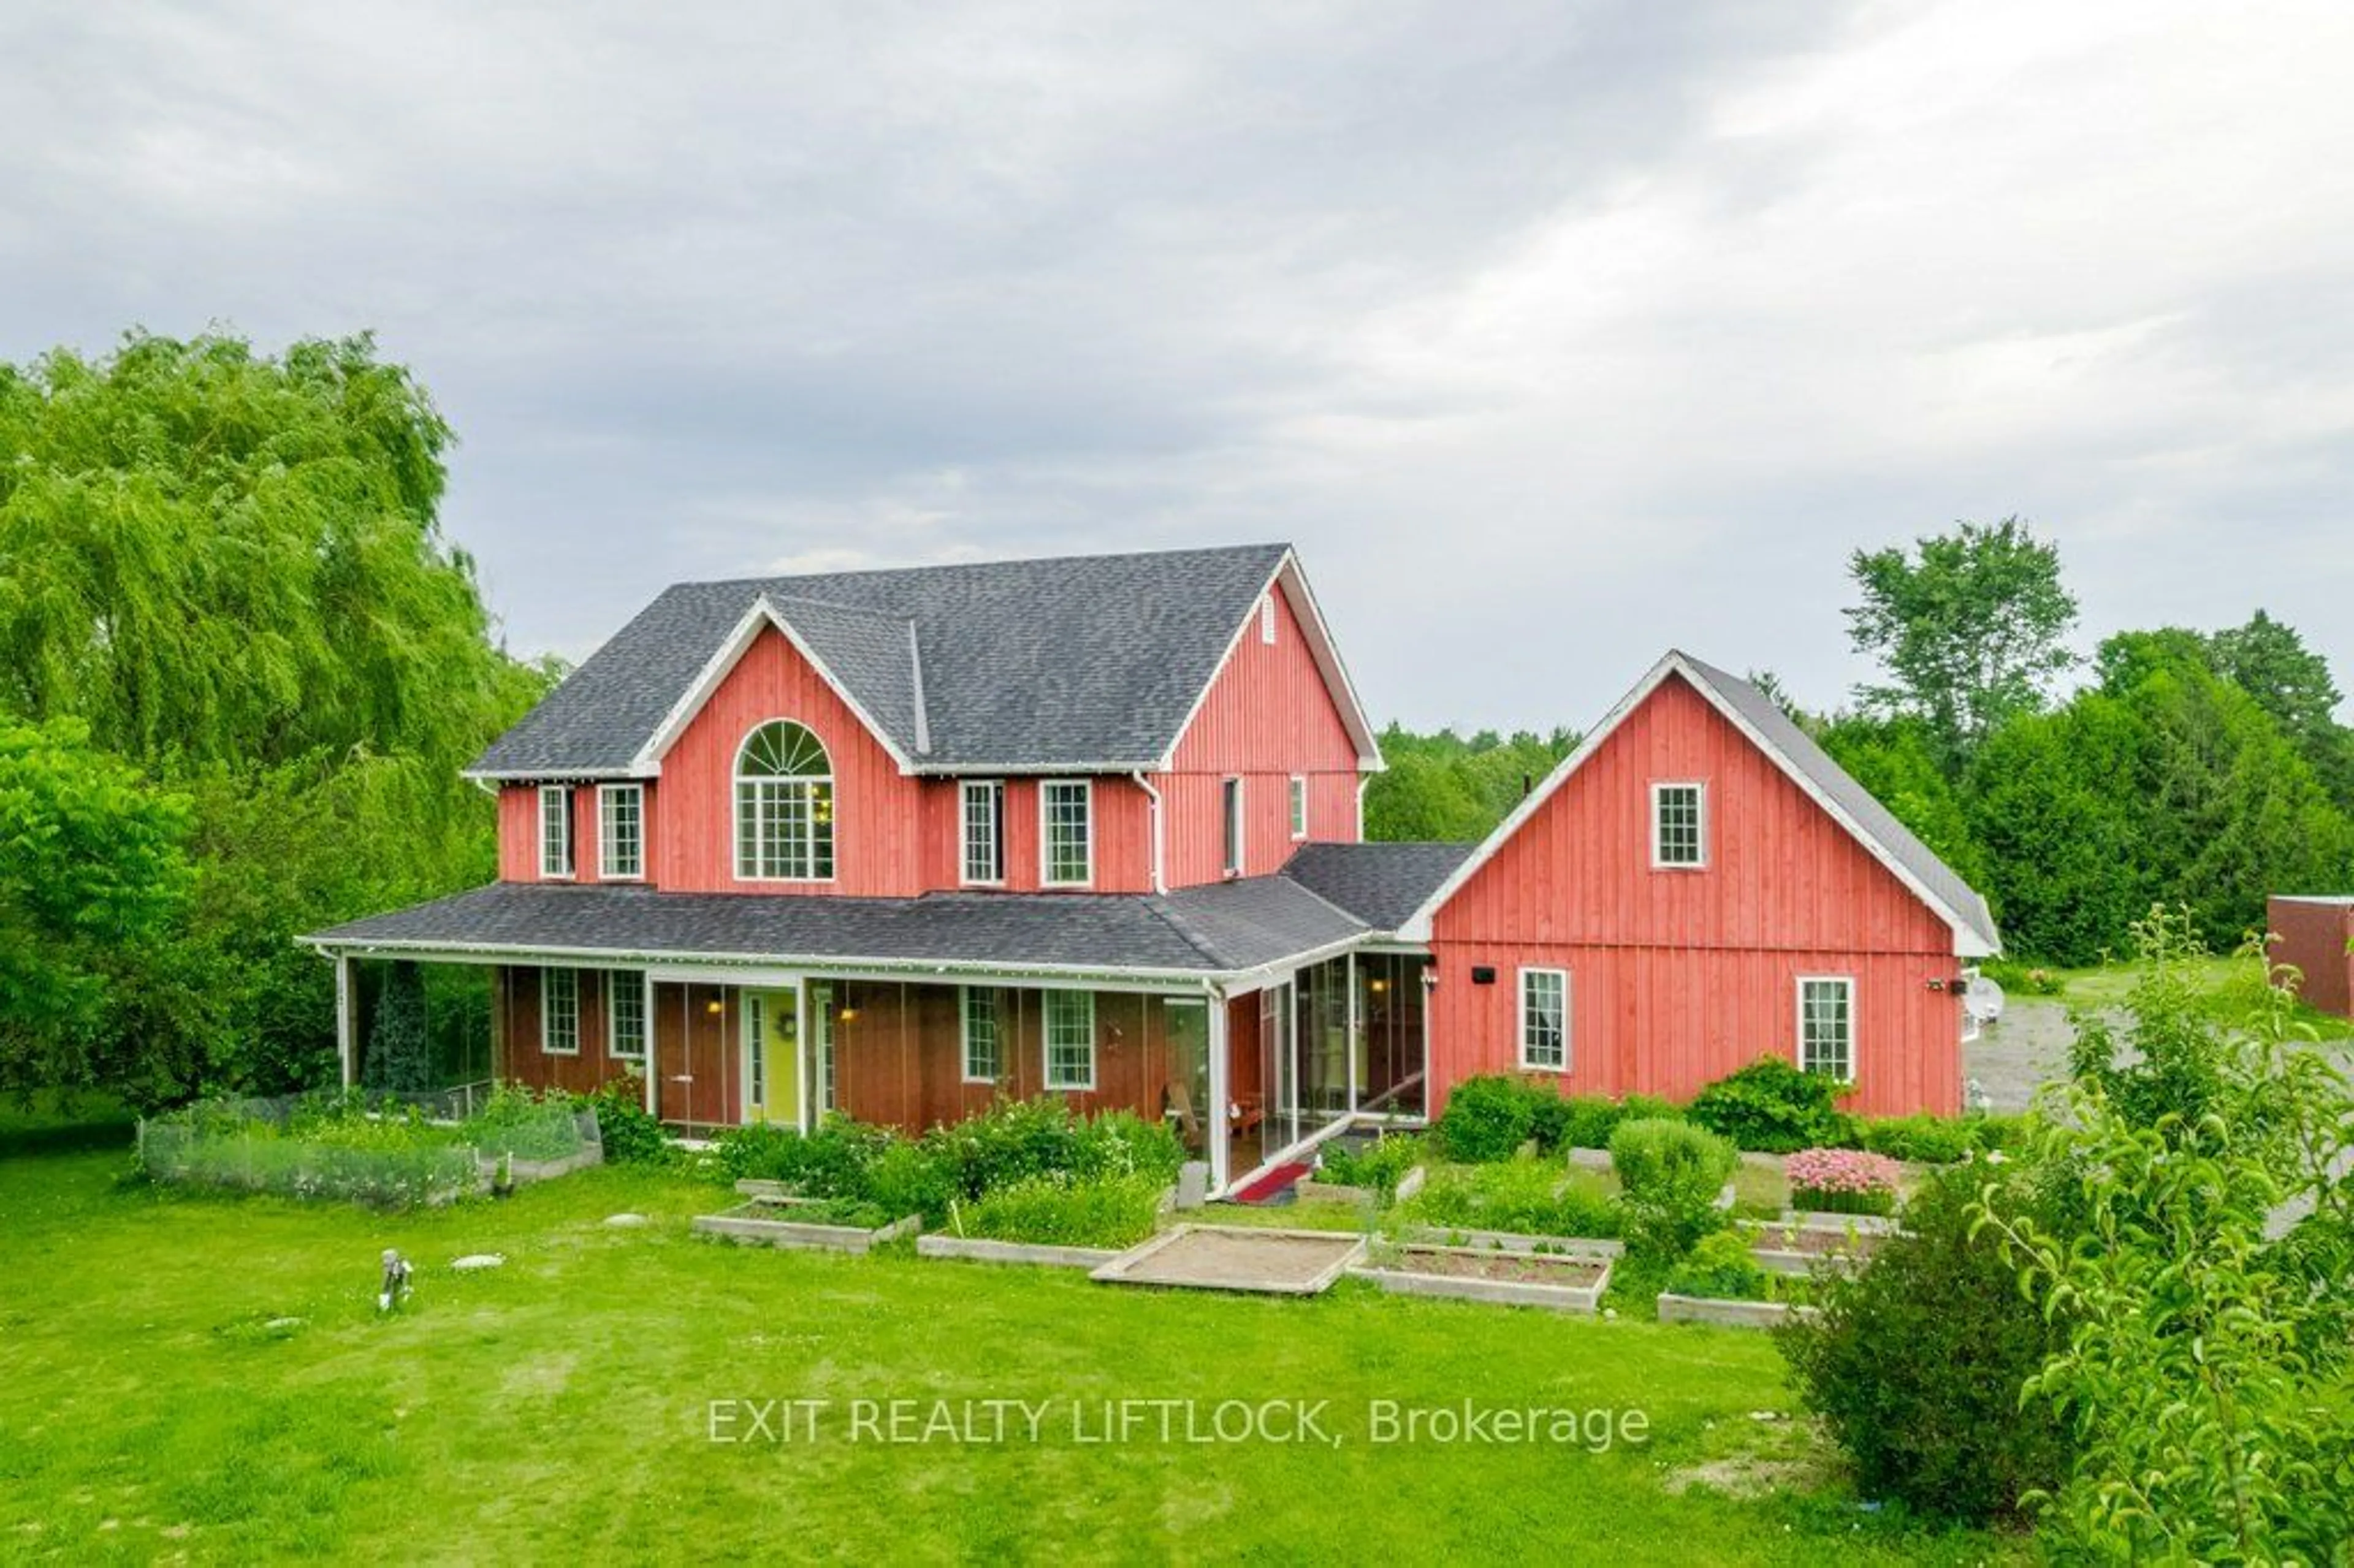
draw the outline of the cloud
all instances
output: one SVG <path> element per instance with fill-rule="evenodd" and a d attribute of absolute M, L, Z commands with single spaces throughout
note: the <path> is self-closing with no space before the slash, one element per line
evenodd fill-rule
<path fill-rule="evenodd" d="M 1972 517 L 2026 513 L 2061 538 L 2089 626 L 2237 620 L 2263 602 L 2347 661 L 2339 616 L 2354 562 L 2339 516 L 2354 447 L 2354 164 L 2344 158 L 2354 19 L 2317 3 L 2280 7 L 2261 26 L 2190 4 L 1649 5 L 1048 5 L 203 7 L 11 9 L 0 33 L 0 358 L 225 320 L 265 341 L 370 326 L 429 384 L 461 433 L 445 520 L 477 556 L 515 646 L 584 654 L 663 579 L 830 565 L 1279 537 L 1299 541 L 1372 705 L 1418 723 L 1586 724 L 1670 641 L 1735 667 L 1771 666 L 1819 703 L 1861 673 L 1842 646 L 1845 554 Z"/>

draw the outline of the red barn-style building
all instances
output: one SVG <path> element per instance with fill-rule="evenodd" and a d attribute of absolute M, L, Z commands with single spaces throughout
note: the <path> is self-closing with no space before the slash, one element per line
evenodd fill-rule
<path fill-rule="evenodd" d="M 1846 1078 L 1865 1112 L 1959 1109 L 1962 966 L 1999 945 L 1982 902 L 1750 684 L 1671 652 L 1484 844 L 1362 843 L 1362 785 L 1382 757 L 1295 552 L 1269 546 L 678 585 L 663 593 L 477 761 L 470 775 L 499 796 L 500 879 L 491 885 L 308 938 L 338 963 L 341 1046 L 348 1082 L 365 1033 L 361 967 L 392 960 L 484 965 L 492 973 L 496 1076 L 583 1090 L 627 1075 L 656 1115 L 690 1134 L 759 1119 L 808 1127 L 832 1112 L 913 1130 L 971 1114 L 1000 1096 L 1046 1095 L 1170 1118 L 1225 1191 L 1354 1121 L 1426 1119 L 1466 1075 L 1514 1070 L 1550 1075 L 1564 1092 L 1683 1094 L 1766 1052 Z"/>

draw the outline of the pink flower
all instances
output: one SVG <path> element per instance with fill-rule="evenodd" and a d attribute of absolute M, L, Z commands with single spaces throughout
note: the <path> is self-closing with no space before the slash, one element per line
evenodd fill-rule
<path fill-rule="evenodd" d="M 1786 1161 L 1786 1175 L 1792 1189 L 1818 1192 L 1849 1193 L 1895 1192 L 1903 1171 L 1900 1163 L 1883 1155 L 1851 1150 L 1813 1149 L 1791 1154 Z"/>

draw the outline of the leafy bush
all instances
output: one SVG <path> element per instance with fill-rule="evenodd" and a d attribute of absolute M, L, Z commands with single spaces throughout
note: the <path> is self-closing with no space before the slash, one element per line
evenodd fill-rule
<path fill-rule="evenodd" d="M 2058 996 L 2064 988 L 2062 977 L 2050 969 L 1999 959 L 1984 961 L 1980 967 L 1981 973 L 2008 991 L 2046 996 Z"/>
<path fill-rule="evenodd" d="M 388 1102 L 376 1110 L 364 1096 L 316 1097 L 285 1107 L 250 1101 L 207 1102 L 142 1122 L 137 1158 L 143 1172 L 156 1181 L 213 1186 L 304 1199 L 337 1199 L 388 1209 L 446 1202 L 474 1191 L 481 1181 L 478 1155 L 451 1128 L 433 1126 L 415 1108 Z"/>
<path fill-rule="evenodd" d="M 1953 1164 L 1968 1158 L 1977 1145 L 1973 1126 L 1966 1121 L 1924 1115 L 1871 1119 L 1861 1125 L 1861 1148 L 1912 1164 Z"/>
<path fill-rule="evenodd" d="M 1164 1120 L 1148 1120 L 1131 1110 L 1114 1109 L 1072 1122 L 1067 1170 L 1081 1178 L 1140 1176 L 1152 1181 L 1158 1189 L 1174 1181 L 1185 1159 L 1185 1150 L 1174 1129 Z"/>
<path fill-rule="evenodd" d="M 1690 1254 L 1670 1272 L 1664 1289 L 1673 1294 L 1731 1300 L 1764 1300 L 1768 1297 L 1767 1278 L 1743 1234 L 1726 1229 L 1699 1238 Z"/>
<path fill-rule="evenodd" d="M 1690 1120 L 1733 1141 L 1741 1150 L 1784 1153 L 1811 1147 L 1834 1147 L 1852 1141 L 1850 1124 L 1834 1104 L 1844 1086 L 1826 1075 L 1806 1073 L 1781 1057 L 1765 1056 L 1703 1088 L 1685 1114 Z"/>
<path fill-rule="evenodd" d="M 1789 1155 L 1784 1172 L 1790 1187 L 1792 1206 L 1798 1210 L 1885 1216 L 1893 1213 L 1902 1168 L 1887 1156 L 1854 1150 L 1812 1149 Z"/>
<path fill-rule="evenodd" d="M 2029 1126 L 2029 1118 L 2022 1115 L 1984 1114 L 1967 1117 L 1962 1124 L 1969 1136 L 1974 1150 L 1981 1153 L 2015 1149 L 2025 1143 Z"/>
<path fill-rule="evenodd" d="M 1896 1499 L 1917 1512 L 1976 1522 L 2015 1514 L 2026 1491 L 2054 1488 L 2067 1474 L 2071 1448 L 2065 1426 L 2046 1402 L 2021 1403 L 2021 1389 L 2067 1338 L 2066 1323 L 2047 1324 L 1989 1232 L 1973 1237 L 1969 1210 L 1985 1169 L 1935 1173 L 1914 1198 L 1907 1211 L 1909 1233 L 1882 1242 L 1868 1268 L 1851 1278 L 1822 1277 L 1816 1282 L 1822 1317 L 1776 1330 L 1800 1396 L 1848 1453 L 1863 1496 Z"/>
<path fill-rule="evenodd" d="M 950 1165 L 930 1144 L 895 1139 L 876 1151 L 865 1172 L 865 1196 L 894 1220 L 920 1213 L 928 1224 L 938 1224 L 948 1216 L 952 1202 L 959 1196 Z"/>
<path fill-rule="evenodd" d="M 522 1160 L 541 1161 L 563 1159 L 578 1152 L 585 1145 L 573 1097 L 554 1089 L 542 1095 L 521 1084 L 496 1085 L 481 1107 L 460 1126 L 460 1137 L 492 1157 L 504 1155 Z"/>
<path fill-rule="evenodd" d="M 804 1196 L 859 1199 L 868 1196 L 867 1169 L 894 1137 L 888 1131 L 832 1117 L 809 1135 L 779 1125 L 757 1123 L 726 1130 L 713 1142 L 716 1163 L 726 1179 L 774 1181 Z"/>
<path fill-rule="evenodd" d="M 1597 1096 L 1575 1097 L 1562 1101 L 1561 1131 L 1551 1143 L 1540 1142 L 1545 1148 L 1607 1150 L 1612 1133 L 1622 1121 L 1647 1119 L 1680 1120 L 1684 1113 L 1669 1100 L 1637 1093 L 1618 1101 Z"/>
<path fill-rule="evenodd" d="M 1596 1179 L 1585 1172 L 1567 1171 L 1549 1162 L 1525 1158 L 1485 1166 L 1443 1168 L 1436 1171 L 1403 1212 L 1412 1221 L 1447 1229 L 1487 1230 L 1550 1237 L 1612 1238 L 1623 1229 L 1619 1209 Z"/>
<path fill-rule="evenodd" d="M 1156 1225 L 1163 1184 L 1152 1177 L 1134 1174 L 1076 1179 L 1062 1172 L 1022 1178 L 993 1190 L 977 1201 L 955 1205 L 950 1221 L 960 1234 L 1032 1244 L 1100 1248 L 1125 1248 L 1150 1235 Z"/>
<path fill-rule="evenodd" d="M 1424 1160 L 1424 1140 L 1416 1136 L 1389 1133 L 1366 1145 L 1355 1146 L 1337 1141 L 1325 1145 L 1321 1158 L 1320 1179 L 1335 1184 L 1370 1189 L 1385 1195 L 1393 1194 L 1405 1174 Z"/>
<path fill-rule="evenodd" d="M 1519 1079 L 1499 1075 L 1480 1075 L 1465 1079 L 1451 1090 L 1435 1131 L 1450 1160 L 1475 1164 L 1510 1160 L 1533 1135 L 1537 1104 L 1527 1085 Z"/>
<path fill-rule="evenodd" d="M 658 1119 L 644 1110 L 644 1081 L 632 1075 L 605 1084 L 593 1093 L 576 1097 L 576 1106 L 596 1114 L 605 1159 L 608 1163 L 650 1163 L 663 1160 L 672 1146 Z"/>
<path fill-rule="evenodd" d="M 1611 1136 L 1611 1159 L 1621 1185 L 1627 1222 L 1626 1234 L 1631 1249 L 1659 1257 L 1681 1256 L 1702 1236 L 1722 1227 L 1724 1219 L 1714 1202 L 1738 1162 L 1738 1153 L 1727 1139 L 1685 1121 L 1645 1119 L 1622 1121 Z"/>

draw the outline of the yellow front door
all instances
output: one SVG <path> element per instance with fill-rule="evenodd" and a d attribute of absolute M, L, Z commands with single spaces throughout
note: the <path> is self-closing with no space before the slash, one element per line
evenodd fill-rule
<path fill-rule="evenodd" d="M 744 1121 L 798 1125 L 800 1109 L 799 994 L 794 989 L 744 991 L 741 1013 L 744 1040 Z"/>

